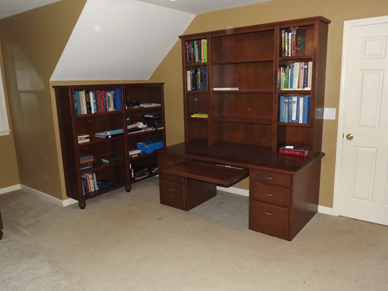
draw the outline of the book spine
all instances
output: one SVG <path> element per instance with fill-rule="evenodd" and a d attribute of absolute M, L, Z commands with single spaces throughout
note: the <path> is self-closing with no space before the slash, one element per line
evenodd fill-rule
<path fill-rule="evenodd" d="M 81 114 L 86 114 L 87 112 L 86 106 L 85 91 L 83 90 L 81 91 L 79 91 L 80 102 L 81 108 Z"/>
<path fill-rule="evenodd" d="M 118 111 L 122 110 L 122 102 L 121 89 L 119 88 L 117 88 L 113 90 L 114 104 L 114 109 Z"/>
<path fill-rule="evenodd" d="M 287 124 L 288 120 L 289 104 L 289 97 L 287 96 L 285 96 L 284 102 L 285 106 L 284 104 L 284 111 L 285 113 L 284 122 L 286 122 Z"/>
<path fill-rule="evenodd" d="M 294 123 L 298 122 L 297 121 L 297 107 L 298 103 L 297 101 L 298 97 L 297 96 L 293 96 L 292 99 L 292 110 L 291 115 L 292 113 L 292 118 L 291 122 Z"/>
<path fill-rule="evenodd" d="M 197 63 L 201 62 L 200 57 L 200 51 L 199 40 L 195 40 L 194 43 L 194 62 Z"/>
<path fill-rule="evenodd" d="M 298 102 L 299 114 L 298 121 L 299 123 L 303 123 L 303 103 L 304 97 L 300 96 L 302 97 L 298 97 Z"/>
<path fill-rule="evenodd" d="M 191 71 L 189 70 L 187 70 L 186 74 L 187 90 L 187 91 L 191 91 Z"/>
<path fill-rule="evenodd" d="M 279 122 L 284 122 L 284 101 L 285 97 L 284 96 L 280 96 L 279 105 Z"/>
<path fill-rule="evenodd" d="M 312 61 L 309 61 L 308 64 L 308 76 L 307 87 L 311 89 L 312 81 Z"/>
<path fill-rule="evenodd" d="M 190 49 L 190 45 L 188 41 L 186 41 L 186 60 L 189 65 L 191 63 L 190 58 L 190 52 L 189 54 Z"/>
<path fill-rule="evenodd" d="M 77 115 L 81 115 L 82 114 L 81 110 L 81 106 L 80 99 L 79 91 L 74 91 L 75 98 L 76 108 L 76 113 Z"/>
<path fill-rule="evenodd" d="M 295 27 L 291 27 L 290 31 L 291 35 L 291 54 L 289 55 L 294 56 L 296 55 L 296 40 L 297 28 Z"/>

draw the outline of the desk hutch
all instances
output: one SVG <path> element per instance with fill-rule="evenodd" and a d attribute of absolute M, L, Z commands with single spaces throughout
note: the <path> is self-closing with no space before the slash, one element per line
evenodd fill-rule
<path fill-rule="evenodd" d="M 185 142 L 170 146 L 158 152 L 160 187 L 160 200 L 162 204 L 185 210 L 191 209 L 216 195 L 216 185 L 228 187 L 249 176 L 249 229 L 291 241 L 317 211 L 318 206 L 321 160 L 324 155 L 321 151 L 328 25 L 330 21 L 323 17 L 306 18 L 181 36 L 183 73 Z M 280 117 L 280 99 L 285 96 L 310 96 L 310 118 L 308 123 L 285 122 Z M 283 89 L 280 73 L 283 68 L 291 67 L 296 63 L 310 63 L 311 85 L 301 89 Z M 282 34 L 296 28 L 302 32 L 302 51 L 294 54 L 283 54 L 284 44 Z M 308 156 L 300 157 L 278 154 L 279 148 L 285 145 L 296 145 L 308 147 Z M 187 46 L 196 41 L 206 42 L 206 55 L 198 62 L 187 52 Z M 202 77 L 200 86 L 192 86 L 191 72 L 200 72 Z"/>

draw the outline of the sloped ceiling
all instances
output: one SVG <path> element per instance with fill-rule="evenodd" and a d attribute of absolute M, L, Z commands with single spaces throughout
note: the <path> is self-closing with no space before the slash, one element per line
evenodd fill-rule
<path fill-rule="evenodd" d="M 178 39 L 196 15 L 135 0 L 89 0 L 86 4 L 52 75 L 51 80 L 55 81 L 76 80 L 148 80 L 151 75 Z"/>
<path fill-rule="evenodd" d="M 197 13 L 210 11 L 269 1 L 270 0 L 179 0 L 175 1 L 159 0 L 88 0 L 85 6 L 51 77 L 52 81 L 120 80 L 148 80 L 157 67 L 177 41 L 178 36 L 182 34 L 194 18 Z"/>

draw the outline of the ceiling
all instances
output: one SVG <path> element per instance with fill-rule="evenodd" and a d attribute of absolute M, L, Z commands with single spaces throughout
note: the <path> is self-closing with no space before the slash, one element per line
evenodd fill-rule
<path fill-rule="evenodd" d="M 270 1 L 272 0 L 199 0 L 177 0 L 173 1 L 169 0 L 137 0 L 139 1 L 157 5 L 190 13 L 195 14 L 200 14 L 208 12 L 231 8 L 249 5 L 252 4 Z M 2 19 L 14 15 L 46 5 L 61 1 L 62 0 L 0 0 L 0 19 Z"/>

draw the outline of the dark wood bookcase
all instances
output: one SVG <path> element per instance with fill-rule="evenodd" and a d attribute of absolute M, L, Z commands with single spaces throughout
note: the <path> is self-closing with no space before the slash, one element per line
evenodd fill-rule
<path fill-rule="evenodd" d="M 184 210 L 189 210 L 215 196 L 217 192 L 216 185 L 229 187 L 249 174 L 249 229 L 291 241 L 316 213 L 318 208 L 322 151 L 322 134 L 327 40 L 329 20 L 322 17 L 300 19 L 181 36 L 183 69 L 185 142 L 159 150 L 160 182 L 160 203 Z M 310 100 L 310 110 L 303 110 L 298 112 L 309 113 L 309 123 L 303 116 L 296 123 L 297 102 L 293 108 L 291 122 L 280 113 L 283 96 L 296 96 L 297 100 Z M 310 63 L 310 76 L 303 71 L 307 79 L 299 78 L 304 82 L 290 90 L 291 85 L 282 85 L 285 74 L 296 63 L 304 67 Z M 282 32 L 295 31 L 296 26 L 299 31 L 299 42 L 304 39 L 304 48 L 295 53 L 284 54 Z M 207 40 L 207 60 L 193 63 L 190 47 L 197 40 Z M 279 149 L 285 145 L 294 145 L 308 147 L 308 157 L 301 157 L 279 154 Z M 226 175 L 225 170 L 238 167 L 233 172 Z"/>
<path fill-rule="evenodd" d="M 166 143 L 164 126 L 156 130 L 131 133 L 127 132 L 127 118 L 132 122 L 142 122 L 145 114 L 159 114 L 164 122 L 164 98 L 163 83 L 133 83 L 128 84 L 79 85 L 69 86 L 54 86 L 56 97 L 57 110 L 66 190 L 67 196 L 78 201 L 81 209 L 85 208 L 87 200 L 124 186 L 129 193 L 132 184 L 144 179 L 136 180 L 131 173 L 131 169 L 136 166 L 144 167 L 149 166 L 157 167 L 157 157 L 155 153 L 145 154 L 133 158 L 129 158 L 129 151 L 136 148 L 138 142 L 151 139 L 163 140 L 163 147 Z M 114 89 L 120 89 L 121 94 L 120 99 L 122 106 L 121 110 L 83 114 L 76 114 L 75 91 L 106 90 Z M 94 172 L 98 181 L 112 181 L 113 185 L 94 191 L 84 193 L 82 182 L 82 174 Z M 94 137 L 94 133 L 123 128 L 123 134 L 104 139 Z M 93 168 L 81 170 L 80 154 L 88 154 L 93 156 Z M 147 103 L 154 103 L 161 105 L 152 107 L 127 108 L 126 103 L 131 100 L 137 100 L 140 104 Z M 100 159 L 112 156 L 120 156 L 124 158 L 120 161 L 109 163 L 103 163 Z M 88 134 L 91 141 L 84 143 L 78 143 L 79 134 Z M 157 174 L 155 173 L 144 178 L 148 178 Z"/>
<path fill-rule="evenodd" d="M 310 158 L 321 152 L 326 58 L 328 25 L 330 21 L 322 17 L 307 18 L 252 26 L 235 28 L 231 31 L 222 30 L 181 36 L 182 44 L 184 91 L 185 131 L 185 141 L 206 140 L 209 145 L 226 142 L 271 147 L 273 153 L 277 153 L 280 147 L 286 144 L 308 146 Z M 310 90 L 279 90 L 279 69 L 290 65 L 296 62 L 312 62 L 312 85 Z M 311 96 L 310 115 L 310 120 L 309 124 L 279 122 L 279 96 L 307 96 Z M 282 57 L 282 42 L 281 31 L 295 27 L 305 32 L 304 45 L 304 55 Z M 207 39 L 207 63 L 189 63 L 186 48 L 188 42 L 202 39 Z M 187 70 L 201 67 L 207 68 L 208 80 L 208 90 L 188 90 Z M 190 116 L 196 112 L 203 112 L 208 114 L 208 118 L 195 118 Z M 234 88 L 240 90 L 214 90 L 214 88 Z"/>

